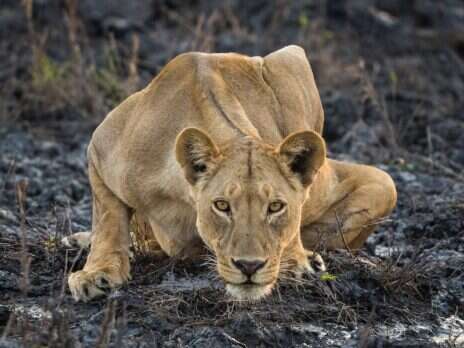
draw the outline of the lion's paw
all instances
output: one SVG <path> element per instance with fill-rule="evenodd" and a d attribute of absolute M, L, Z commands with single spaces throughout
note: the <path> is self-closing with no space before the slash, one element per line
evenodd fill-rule
<path fill-rule="evenodd" d="M 71 274 L 68 279 L 68 284 L 72 295 L 75 301 L 82 301 L 86 302 L 92 299 L 109 293 L 113 289 L 119 288 L 121 286 L 130 278 L 129 274 L 124 274 L 117 269 L 113 269 L 109 270 L 104 270 L 88 271 L 82 270 Z"/>
<path fill-rule="evenodd" d="M 313 274 L 326 271 L 326 267 L 325 263 L 320 255 L 320 254 L 311 251 L 305 250 L 304 256 L 298 261 L 296 266 L 293 271 L 294 275 L 298 278 L 302 277 L 306 274 Z"/>
<path fill-rule="evenodd" d="M 68 236 L 62 238 L 61 242 L 65 247 L 70 248 L 86 249 L 90 247 L 91 239 L 91 232 L 87 231 L 89 232 L 78 232 Z"/>

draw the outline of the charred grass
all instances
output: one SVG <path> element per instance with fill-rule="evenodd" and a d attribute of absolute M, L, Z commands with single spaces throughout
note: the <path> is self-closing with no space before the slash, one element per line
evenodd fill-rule
<path fill-rule="evenodd" d="M 281 281 L 270 297 L 258 303 L 240 303 L 232 301 L 225 293 L 208 266 L 187 261 L 142 255 L 137 255 L 133 261 L 133 278 L 129 285 L 108 295 L 107 299 L 96 300 L 88 304 L 75 304 L 66 293 L 66 274 L 82 267 L 86 252 L 81 250 L 66 250 L 48 236 L 31 242 L 30 238 L 25 242 L 17 238 L 0 238 L 0 251 L 4 256 L 1 263 L 2 270 L 17 276 L 7 284 L 3 279 L 2 287 L 9 286 L 10 295 L 6 299 L 10 304 L 0 308 L 4 327 L 2 339 L 4 343 L 14 340 L 28 346 L 75 347 L 77 343 L 75 333 L 76 326 L 87 326 L 79 320 L 86 320 L 89 326 L 95 325 L 87 339 L 98 347 L 119 343 L 129 329 L 135 327 L 157 332 L 156 337 L 170 332 L 177 327 L 223 327 L 228 332 L 237 334 L 242 325 L 297 325 L 307 323 L 335 323 L 352 330 L 359 328 L 366 330 L 373 329 L 377 323 L 387 323 L 405 322 L 411 324 L 437 321 L 437 313 L 429 301 L 439 293 L 443 272 L 461 274 L 463 263 L 448 264 L 441 270 L 422 253 L 403 260 L 401 256 L 382 259 L 361 252 L 356 255 L 342 250 L 323 255 L 328 265 L 329 272 L 300 279 L 288 279 Z M 25 274 L 23 259 L 33 259 L 33 272 Z M 204 280 L 206 285 L 197 287 L 188 285 L 198 279 Z M 22 278 L 30 279 L 26 289 L 23 284 Z M 455 307 L 455 311 L 462 311 L 463 307 Z"/>

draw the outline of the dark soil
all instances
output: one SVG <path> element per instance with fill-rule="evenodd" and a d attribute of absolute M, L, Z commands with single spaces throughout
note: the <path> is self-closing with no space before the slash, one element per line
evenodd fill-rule
<path fill-rule="evenodd" d="M 0 213 L 0 347 L 120 347 L 124 346 L 201 347 L 464 347 L 464 105 L 464 3 L 460 1 L 264 1 L 151 1 L 35 0 L 28 16 L 27 1 L 3 0 L 0 5 Z M 83 266 L 86 251 L 67 250 L 59 243 L 63 235 L 90 229 L 91 203 L 86 170 L 85 151 L 93 129 L 110 109 L 130 93 L 144 85 L 176 54 L 190 50 L 213 51 L 232 51 L 261 56 L 292 42 L 304 46 L 312 63 L 326 113 L 325 135 L 332 157 L 373 164 L 391 173 L 398 187 L 399 203 L 392 217 L 382 223 L 358 256 L 343 250 L 324 254 L 331 276 L 283 283 L 270 298 L 255 304 L 232 303 L 207 266 L 137 254 L 133 263 L 133 279 L 127 286 L 103 299 L 86 304 L 74 303 L 65 285 L 66 274 Z"/>

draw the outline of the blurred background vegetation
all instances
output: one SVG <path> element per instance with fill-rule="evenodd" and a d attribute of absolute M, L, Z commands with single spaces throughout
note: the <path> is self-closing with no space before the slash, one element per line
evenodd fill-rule
<path fill-rule="evenodd" d="M 449 148 L 464 147 L 462 110 L 464 105 L 464 10 L 461 1 L 384 1 L 372 0 L 338 1 L 233 0 L 219 1 L 195 0 L 134 0 L 2 0 L 0 8 L 0 123 L 17 122 L 46 126 L 49 134 L 53 128 L 63 131 L 60 121 L 73 121 L 93 127 L 121 100 L 150 81 L 171 58 L 185 51 L 225 52 L 233 51 L 251 55 L 263 55 L 289 44 L 298 44 L 305 48 L 314 69 L 326 113 L 325 136 L 334 152 L 347 153 L 358 160 L 383 161 L 405 156 L 402 150 L 423 156 L 421 162 L 439 163 L 448 174 L 456 176 L 464 164 L 464 153 Z M 362 144 L 355 140 L 360 137 L 364 138 Z"/>

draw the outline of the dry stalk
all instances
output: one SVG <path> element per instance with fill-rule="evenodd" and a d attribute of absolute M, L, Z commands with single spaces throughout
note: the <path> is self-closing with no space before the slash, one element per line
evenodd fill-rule
<path fill-rule="evenodd" d="M 335 211 L 335 215 L 337 231 L 339 234 L 344 244 L 345 248 L 350 254 L 353 257 L 355 257 L 348 244 L 345 238 L 343 230 L 343 227 L 339 217 L 337 211 Z"/>
<path fill-rule="evenodd" d="M 115 301 L 110 301 L 105 311 L 105 316 L 101 328 L 101 332 L 95 345 L 96 348 L 108 347 L 111 335 L 111 330 L 113 329 L 115 318 L 115 309 L 116 305 Z"/>
<path fill-rule="evenodd" d="M 140 45 L 140 40 L 138 35 L 134 34 L 132 36 L 131 53 L 129 58 L 128 67 L 128 77 L 126 82 L 127 88 L 127 94 L 133 93 L 137 88 L 139 83 L 138 64 L 138 60 Z"/>
<path fill-rule="evenodd" d="M 359 347 L 362 348 L 367 348 L 369 345 L 369 336 L 373 333 L 373 329 L 374 325 L 373 324 L 376 310 L 376 306 L 374 305 L 368 318 L 366 325 L 363 326 L 360 330 Z"/>
<path fill-rule="evenodd" d="M 127 306 L 125 302 L 123 302 L 122 305 L 122 313 L 120 317 L 116 320 L 116 332 L 115 347 L 122 347 L 124 346 L 123 342 L 123 338 L 127 328 Z"/>
<path fill-rule="evenodd" d="M 66 0 L 66 6 L 65 11 L 66 15 L 66 19 L 68 27 L 68 39 L 73 53 L 73 57 L 80 66 L 81 60 L 81 50 L 78 41 L 78 34 L 79 22 L 77 12 L 77 0 Z"/>
<path fill-rule="evenodd" d="M 203 14 L 199 16 L 195 27 L 194 34 L 195 37 L 192 43 L 192 50 L 197 50 L 207 52 L 211 52 L 214 48 L 214 37 L 213 33 L 214 27 L 220 18 L 219 10 L 214 10 L 211 15 L 207 17 Z"/>
<path fill-rule="evenodd" d="M 20 217 L 21 243 L 21 253 L 20 257 L 21 271 L 21 277 L 19 281 L 19 286 L 24 296 L 28 295 L 27 294 L 30 282 L 29 277 L 31 258 L 28 249 L 27 243 L 26 222 L 25 202 L 26 198 L 27 183 L 25 180 L 21 180 L 21 181 L 17 183 L 16 191 Z"/>
<path fill-rule="evenodd" d="M 8 319 L 7 323 L 1 337 L 0 338 L 0 346 L 4 346 L 3 345 L 6 341 L 6 339 L 13 327 L 14 323 L 16 323 L 16 314 L 13 312 L 11 312 Z"/>
<path fill-rule="evenodd" d="M 27 20 L 27 22 L 28 32 L 30 36 L 33 36 L 35 32 L 34 30 L 33 15 L 33 0 L 22 0 L 22 5 L 24 8 L 25 13 Z"/>
<path fill-rule="evenodd" d="M 385 138 L 394 154 L 398 154 L 400 148 L 398 143 L 396 131 L 391 120 L 386 103 L 385 96 L 380 94 L 375 87 L 373 82 L 366 70 L 364 60 L 361 60 L 359 65 L 361 73 L 360 74 L 361 82 L 363 86 L 363 96 L 364 102 L 369 101 L 374 108 L 378 111 L 382 118 L 387 131 L 386 137 Z"/>

